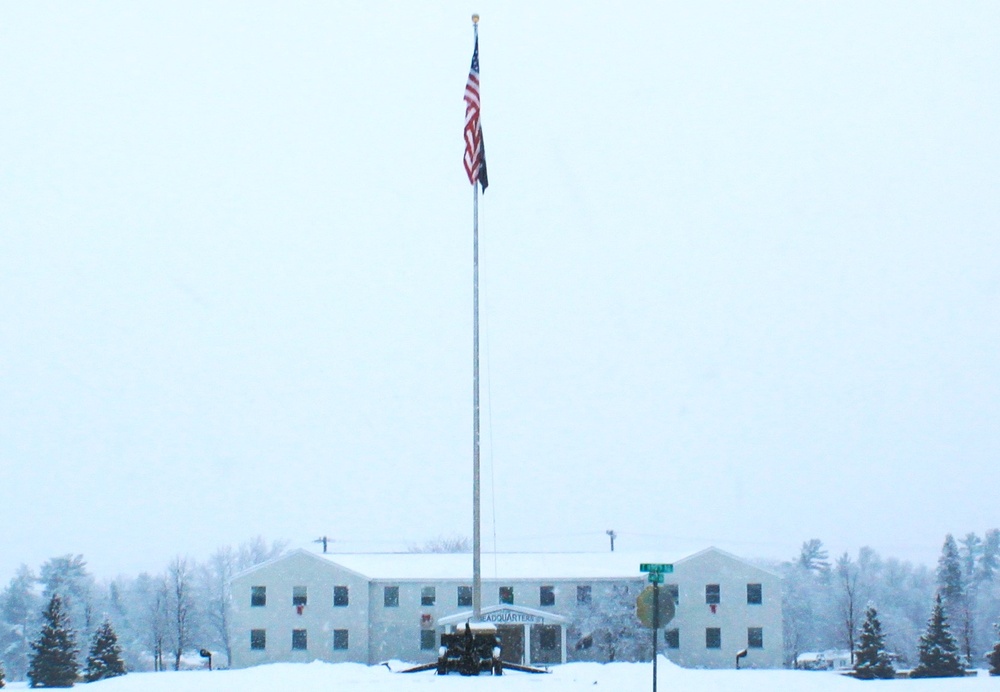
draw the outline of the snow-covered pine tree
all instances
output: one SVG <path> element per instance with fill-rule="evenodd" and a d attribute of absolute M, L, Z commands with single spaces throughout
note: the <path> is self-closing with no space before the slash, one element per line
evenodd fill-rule
<path fill-rule="evenodd" d="M 802 544 L 798 560 L 798 564 L 803 568 L 814 573 L 828 573 L 830 569 L 830 564 L 828 560 L 828 551 L 824 548 L 821 540 L 817 539 L 811 539 Z"/>
<path fill-rule="evenodd" d="M 977 566 L 983 552 L 983 541 L 974 532 L 970 532 L 964 538 L 959 540 L 959 553 L 961 558 L 963 595 L 957 613 L 952 613 L 953 623 L 966 661 L 971 662 L 973 657 L 973 651 L 979 648 L 976 644 L 976 623 L 977 605 L 979 598 L 979 583 Z"/>
<path fill-rule="evenodd" d="M 87 683 L 126 674 L 126 669 L 121 657 L 121 651 L 116 634 L 109 621 L 105 620 L 95 633 L 87 660 L 87 667 L 85 677 Z"/>
<path fill-rule="evenodd" d="M 989 673 L 992 676 L 996 676 L 1000 675 L 1000 642 L 999 642 L 993 646 L 991 653 L 986 657 L 990 666 Z"/>
<path fill-rule="evenodd" d="M 957 543 L 952 534 L 947 534 L 938 563 L 936 575 L 939 589 L 939 594 L 943 599 L 944 604 L 949 610 L 949 614 L 953 614 L 951 610 L 961 602 L 965 592 L 961 560 Z"/>
<path fill-rule="evenodd" d="M 1000 572 L 1000 530 L 996 529 L 992 529 L 986 532 L 977 568 L 977 577 L 979 581 L 987 581 L 992 582 L 996 573 Z"/>
<path fill-rule="evenodd" d="M 67 555 L 47 560 L 40 568 L 39 579 L 43 587 L 42 598 L 46 600 L 58 592 L 61 598 L 64 611 L 68 619 L 67 624 L 75 633 L 89 633 L 96 627 L 97 623 L 94 616 L 95 610 L 95 597 L 96 585 L 93 577 L 87 570 L 87 564 L 82 555 Z"/>
<path fill-rule="evenodd" d="M 5 673 L 1 662 L 0 665 L 0 688 L 3 688 L 5 685 Z"/>
<path fill-rule="evenodd" d="M 69 625 L 68 615 L 58 594 L 53 594 L 47 607 L 43 613 L 43 625 L 38 639 L 30 645 L 33 651 L 27 674 L 31 687 L 72 687 L 78 676 L 78 666 L 76 658 L 78 653 L 73 632 Z"/>
<path fill-rule="evenodd" d="M 24 680 L 27 672 L 31 651 L 31 638 L 38 629 L 40 615 L 45 602 L 34 591 L 37 580 L 35 575 L 26 565 L 21 565 L 7 587 L 0 594 L 0 648 L 5 666 L 5 673 L 11 676 L 12 681 Z"/>
<path fill-rule="evenodd" d="M 854 677 L 861 679 L 894 679 L 895 671 L 885 647 L 885 639 L 876 610 L 873 606 L 869 605 L 865 612 L 865 617 L 861 630 L 859 645 L 855 658 Z"/>
<path fill-rule="evenodd" d="M 919 664 L 909 675 L 913 678 L 944 677 L 964 677 L 965 671 L 958 653 L 958 646 L 950 632 L 942 603 L 942 598 L 939 592 L 925 635 L 921 636 L 918 651 Z"/>

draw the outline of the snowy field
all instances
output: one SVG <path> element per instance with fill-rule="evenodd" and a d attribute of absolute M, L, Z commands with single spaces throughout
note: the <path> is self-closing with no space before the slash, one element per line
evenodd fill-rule
<path fill-rule="evenodd" d="M 510 672 L 500 677 L 463 678 L 457 675 L 438 677 L 431 672 L 403 675 L 393 673 L 383 666 L 369 667 L 357 664 L 316 664 L 276 664 L 234 671 L 205 671 L 154 673 L 137 673 L 79 687 L 91 692 L 327 692 L 333 690 L 354 690 L 380 692 L 406 692 L 410 690 L 483 690 L 563 692 L 600 689 L 620 691 L 647 690 L 652 688 L 652 664 L 617 663 L 609 664 L 576 663 L 555 667 L 549 676 Z M 682 669 L 661 659 L 659 666 L 658 690 L 665 692 L 779 692 L 861 690 L 874 687 L 902 692 L 959 692 L 967 690 L 1000 690 L 1000 678 L 991 678 L 982 671 L 978 677 L 929 680 L 858 681 L 832 673 L 796 671 L 706 671 Z M 26 683 L 11 683 L 6 689 L 26 689 Z M 401 669 L 406 665 L 392 662 L 393 669 Z"/>

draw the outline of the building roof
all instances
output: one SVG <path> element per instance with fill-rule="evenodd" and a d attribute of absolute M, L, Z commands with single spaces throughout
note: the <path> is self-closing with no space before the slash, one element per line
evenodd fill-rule
<path fill-rule="evenodd" d="M 550 579 L 559 580 L 645 578 L 639 570 L 640 563 L 679 563 L 695 555 L 616 552 L 593 553 L 482 553 L 481 571 L 483 580 L 509 579 L 518 580 Z M 330 553 L 317 556 L 375 580 L 470 580 L 472 573 L 472 555 L 468 553 L 366 553 L 362 554 Z M 746 562 L 739 558 L 722 553 L 741 562 Z"/>

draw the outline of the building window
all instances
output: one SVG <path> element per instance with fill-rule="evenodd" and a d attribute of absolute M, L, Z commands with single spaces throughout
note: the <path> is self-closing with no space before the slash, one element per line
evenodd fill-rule
<path fill-rule="evenodd" d="M 713 649 L 717 649 L 721 648 L 721 628 L 706 628 L 706 648 Z"/>
<path fill-rule="evenodd" d="M 588 605 L 592 603 L 592 587 L 588 585 L 583 586 L 577 586 L 577 601 L 578 605 Z"/>
<path fill-rule="evenodd" d="M 747 631 L 747 644 L 748 648 L 763 648 L 763 628 L 759 627 L 750 627 Z"/>
<path fill-rule="evenodd" d="M 294 629 L 292 633 L 292 650 L 307 650 L 307 630 L 303 629 Z"/>
<path fill-rule="evenodd" d="M 679 604 L 679 588 L 678 584 L 665 584 L 663 588 L 669 593 L 672 599 L 675 606 Z"/>
<path fill-rule="evenodd" d="M 347 607 L 349 604 L 349 590 L 348 586 L 334 586 L 334 596 L 333 605 L 336 607 Z"/>
<path fill-rule="evenodd" d="M 534 663 L 558 663 L 561 659 L 561 626 L 555 625 L 547 625 L 533 624 L 530 629 L 530 660 Z"/>
<path fill-rule="evenodd" d="M 333 632 L 333 650 L 347 650 L 349 647 L 349 633 L 347 629 L 335 629 Z"/>
<path fill-rule="evenodd" d="M 429 629 L 422 629 L 420 632 L 420 646 L 421 650 L 432 650 L 436 648 L 436 634 L 435 630 Z"/>
<path fill-rule="evenodd" d="M 502 604 L 514 604 L 514 590 L 512 586 L 503 586 L 499 588 L 499 602 Z"/>
<path fill-rule="evenodd" d="M 262 607 L 266 606 L 266 586 L 251 586 L 251 607 Z"/>
<path fill-rule="evenodd" d="M 293 586 L 292 603 L 293 606 L 305 606 L 307 603 L 307 586 Z"/>
<path fill-rule="evenodd" d="M 553 586 L 541 586 L 539 592 L 539 600 L 540 606 L 555 606 L 555 594 Z"/>
<path fill-rule="evenodd" d="M 473 606 L 473 601 L 472 586 L 457 586 L 457 606 L 463 607 Z"/>
<path fill-rule="evenodd" d="M 762 604 L 762 585 L 758 583 L 747 583 L 747 604 L 759 605 Z"/>
<path fill-rule="evenodd" d="M 677 628 L 665 629 L 664 638 L 666 647 L 670 649 L 679 649 L 679 629 Z"/>
<path fill-rule="evenodd" d="M 384 607 L 399 607 L 399 586 L 384 586 Z"/>
<path fill-rule="evenodd" d="M 251 650 L 266 650 L 266 630 L 262 629 L 252 629 L 250 632 L 250 646 Z"/>
<path fill-rule="evenodd" d="M 716 605 L 720 603 L 720 584 L 708 584 L 705 589 L 706 599 L 706 603 L 710 605 Z"/>
<path fill-rule="evenodd" d="M 547 626 L 543 625 L 537 627 L 537 632 L 539 636 L 539 648 L 543 651 L 554 651 L 559 649 L 560 645 L 560 630 L 558 626 Z"/>
<path fill-rule="evenodd" d="M 436 599 L 436 588 L 433 586 L 426 586 L 421 588 L 421 606 L 431 606 L 435 605 Z"/>

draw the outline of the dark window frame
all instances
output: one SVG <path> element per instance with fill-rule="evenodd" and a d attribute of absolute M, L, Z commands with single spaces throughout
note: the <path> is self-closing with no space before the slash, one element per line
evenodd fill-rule
<path fill-rule="evenodd" d="M 349 649 L 349 629 L 333 629 L 333 650 L 338 651 L 344 651 Z"/>
<path fill-rule="evenodd" d="M 748 627 L 747 632 L 747 649 L 764 649 L 763 631 L 763 627 Z"/>
<path fill-rule="evenodd" d="M 420 648 L 422 651 L 438 649 L 437 642 L 436 631 L 432 629 L 421 629 L 420 634 Z"/>
<path fill-rule="evenodd" d="M 251 599 L 250 603 L 251 607 L 266 607 L 266 602 L 267 598 L 266 591 L 266 586 L 251 586 Z"/>
<path fill-rule="evenodd" d="M 436 603 L 436 587 L 432 586 L 423 586 L 421 589 L 421 606 L 434 606 Z"/>
<path fill-rule="evenodd" d="M 457 607 L 469 607 L 473 605 L 473 595 L 471 586 L 459 585 L 456 593 L 457 601 Z"/>
<path fill-rule="evenodd" d="M 533 634 L 537 634 L 539 640 L 538 647 L 540 651 L 549 652 L 557 651 L 561 649 L 560 625 L 536 625 Z"/>
<path fill-rule="evenodd" d="M 506 605 L 514 605 L 514 586 L 500 586 L 498 589 L 498 603 Z"/>
<path fill-rule="evenodd" d="M 747 603 L 750 605 L 763 605 L 763 591 L 761 583 L 747 583 Z"/>
<path fill-rule="evenodd" d="M 345 585 L 336 585 L 334 588 L 334 592 L 333 603 L 334 607 L 349 607 L 350 600 L 349 593 L 349 587 Z"/>
<path fill-rule="evenodd" d="M 303 606 L 307 605 L 308 599 L 308 591 L 307 586 L 293 586 L 292 593 L 292 606 Z"/>
<path fill-rule="evenodd" d="M 717 627 L 708 627 L 705 631 L 705 645 L 706 649 L 722 649 L 722 643 L 721 628 Z"/>
<path fill-rule="evenodd" d="M 543 585 L 539 587 L 539 605 L 542 607 L 550 607 L 555 606 L 555 586 Z"/>
<path fill-rule="evenodd" d="M 591 605 L 593 596 L 591 585 L 577 585 L 577 604 L 581 606 L 586 605 Z"/>
<path fill-rule="evenodd" d="M 292 629 L 292 651 L 304 651 L 308 650 L 308 637 L 306 629 Z"/>
<path fill-rule="evenodd" d="M 717 584 L 706 584 L 705 591 L 705 603 L 711 605 L 717 605 L 721 603 L 721 585 Z"/>
<path fill-rule="evenodd" d="M 250 649 L 253 651 L 262 651 L 266 650 L 266 629 L 250 629 Z"/>
<path fill-rule="evenodd" d="M 664 645 L 670 649 L 679 649 L 680 647 L 679 628 L 670 628 L 665 630 L 664 635 Z"/>
<path fill-rule="evenodd" d="M 399 607 L 399 599 L 400 595 L 399 590 L 399 586 L 384 586 L 383 599 L 384 607 L 388 608 L 391 607 Z"/>

